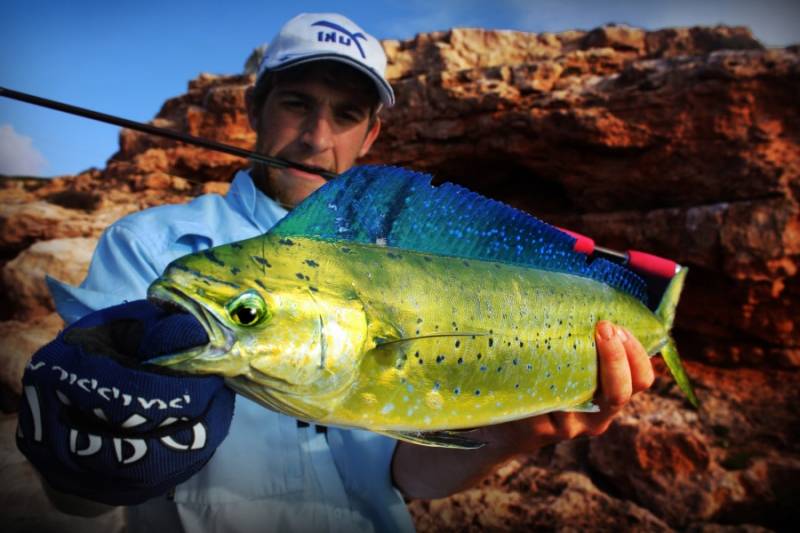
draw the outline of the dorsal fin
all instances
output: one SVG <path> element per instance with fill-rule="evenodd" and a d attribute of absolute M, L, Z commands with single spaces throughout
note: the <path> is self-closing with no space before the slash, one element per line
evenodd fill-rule
<path fill-rule="evenodd" d="M 574 238 L 530 215 L 451 183 L 433 186 L 429 175 L 397 167 L 381 166 L 362 166 L 354 168 L 322 187 L 298 206 L 269 232 L 284 236 L 298 235 L 330 240 L 345 240 L 370 244 L 381 243 L 391 247 L 475 259 L 510 263 L 577 275 L 597 280 L 629 294 L 646 303 L 645 282 L 629 269 L 601 259 L 591 261 L 584 255 L 573 251 Z"/>

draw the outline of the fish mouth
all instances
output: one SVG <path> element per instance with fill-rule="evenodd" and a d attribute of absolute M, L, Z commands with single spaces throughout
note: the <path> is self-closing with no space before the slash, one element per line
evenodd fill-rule
<path fill-rule="evenodd" d="M 210 340 L 207 344 L 193 347 L 181 352 L 155 357 L 145 362 L 169 366 L 173 366 L 185 361 L 201 357 L 208 359 L 220 358 L 228 354 L 232 349 L 235 343 L 233 332 L 222 324 L 220 320 L 209 310 L 178 289 L 164 281 L 158 280 L 149 287 L 147 296 L 148 300 L 164 310 L 172 312 L 188 313 L 198 320 Z"/>

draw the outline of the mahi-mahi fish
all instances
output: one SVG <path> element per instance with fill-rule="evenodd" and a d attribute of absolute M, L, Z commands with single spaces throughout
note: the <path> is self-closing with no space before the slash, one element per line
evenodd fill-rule
<path fill-rule="evenodd" d="M 647 307 L 645 283 L 630 270 L 602 259 L 592 260 L 572 250 L 575 239 L 536 218 L 452 184 L 431 185 L 429 176 L 398 168 L 368 166 L 356 168 L 319 189 L 264 235 L 175 259 L 149 289 L 149 298 L 193 314 L 206 329 L 209 344 L 151 361 L 185 373 L 222 375 L 233 390 L 279 412 L 318 424 L 363 428 L 420 444 L 468 448 L 481 445 L 457 430 L 499 423 L 554 411 L 593 411 L 598 369 L 594 332 L 597 321 L 608 320 L 629 329 L 651 355 L 660 351 L 678 384 L 694 405 L 698 404 L 669 333 L 687 269 L 680 267 L 654 311 Z"/>

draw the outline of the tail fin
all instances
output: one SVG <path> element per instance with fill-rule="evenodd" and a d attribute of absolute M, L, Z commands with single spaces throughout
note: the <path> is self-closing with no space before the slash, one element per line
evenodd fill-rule
<path fill-rule="evenodd" d="M 667 288 L 655 313 L 666 327 L 668 332 L 672 327 L 676 309 L 688 270 L 686 267 L 680 267 Z M 670 338 L 667 343 L 661 351 L 662 356 L 679 387 L 686 395 L 693 406 L 698 407 L 699 403 L 688 377 L 683 367 L 674 341 Z"/>

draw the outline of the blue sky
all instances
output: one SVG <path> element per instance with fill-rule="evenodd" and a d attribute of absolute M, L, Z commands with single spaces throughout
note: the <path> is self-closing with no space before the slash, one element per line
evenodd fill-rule
<path fill-rule="evenodd" d="M 461 26 L 555 32 L 570 29 L 589 29 L 612 21 L 652 29 L 674 26 L 726 24 L 749 26 L 764 44 L 775 47 L 800 42 L 800 2 L 785 0 L 638 0 L 488 0 L 308 1 L 271 2 L 262 0 L 186 1 L 4 0 L 0 8 L 0 82 L 1 86 L 140 121 L 150 121 L 166 99 L 186 92 L 187 82 L 202 72 L 229 74 L 241 72 L 245 60 L 254 47 L 270 40 L 284 22 L 301 11 L 335 11 L 345 14 L 378 38 L 406 39 L 418 33 Z M 0 97 L 0 174 L 26 174 L 42 176 L 73 174 L 93 166 L 101 168 L 117 148 L 118 128 Z"/>

